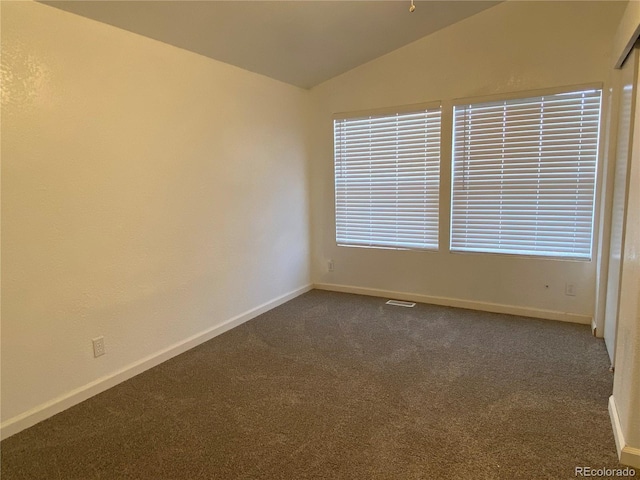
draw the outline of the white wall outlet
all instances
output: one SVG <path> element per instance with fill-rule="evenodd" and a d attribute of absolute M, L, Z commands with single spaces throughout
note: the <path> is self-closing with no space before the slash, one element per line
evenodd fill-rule
<path fill-rule="evenodd" d="M 575 284 L 571 283 L 566 283 L 565 286 L 565 295 L 570 296 L 576 296 L 576 288 Z"/>
<path fill-rule="evenodd" d="M 106 353 L 105 350 L 104 338 L 105 337 L 102 336 L 92 339 L 93 345 L 94 357 L 98 357 L 103 355 Z"/>
<path fill-rule="evenodd" d="M 333 272 L 334 270 L 334 261 L 332 260 L 328 260 L 327 264 L 327 268 L 329 272 Z"/>

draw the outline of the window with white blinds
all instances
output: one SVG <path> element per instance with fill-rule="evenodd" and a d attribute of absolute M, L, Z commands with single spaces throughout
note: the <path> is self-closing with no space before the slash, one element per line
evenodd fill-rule
<path fill-rule="evenodd" d="M 487 252 L 591 259 L 594 204 L 601 98 L 601 90 L 587 90 L 506 101 L 462 105 L 454 107 L 453 178 L 451 232 L 451 251 Z"/>
<path fill-rule="evenodd" d="M 335 196 L 336 218 L 336 241 L 340 245 L 403 249 L 438 249 L 439 166 L 440 160 L 440 107 L 405 113 L 338 119 L 334 121 Z"/>

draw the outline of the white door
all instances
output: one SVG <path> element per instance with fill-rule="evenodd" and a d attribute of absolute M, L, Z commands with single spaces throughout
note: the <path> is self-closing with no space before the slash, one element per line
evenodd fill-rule
<path fill-rule="evenodd" d="M 638 48 L 633 48 L 622 67 L 622 73 L 620 103 L 618 112 L 619 118 L 618 123 L 616 157 L 611 225 L 611 236 L 607 282 L 607 290 L 605 308 L 604 339 L 613 366 L 614 365 L 617 324 L 619 305 L 621 273 L 621 259 L 624 248 L 624 240 L 625 210 L 628 186 L 628 168 L 630 161 L 635 103 L 637 85 L 638 53 Z"/>

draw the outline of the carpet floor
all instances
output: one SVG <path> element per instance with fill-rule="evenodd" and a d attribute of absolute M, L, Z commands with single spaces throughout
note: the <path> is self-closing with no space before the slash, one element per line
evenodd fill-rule
<path fill-rule="evenodd" d="M 1 442 L 1 479 L 445 479 L 575 479 L 575 467 L 619 468 L 606 404 L 613 385 L 604 341 L 593 337 L 588 326 L 420 304 L 411 309 L 384 305 L 384 299 L 314 290 L 86 401 Z"/>

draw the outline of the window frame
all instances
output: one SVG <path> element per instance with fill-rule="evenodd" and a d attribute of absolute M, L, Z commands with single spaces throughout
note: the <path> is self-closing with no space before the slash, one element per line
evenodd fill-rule
<path fill-rule="evenodd" d="M 599 224 L 603 165 L 603 135 L 606 121 L 605 114 L 605 109 L 607 105 L 606 94 L 602 81 L 575 85 L 531 90 L 514 91 L 475 97 L 461 97 L 453 99 L 447 106 L 447 112 L 451 123 L 449 161 L 449 183 L 448 242 L 447 249 L 449 254 L 464 255 L 495 255 L 516 258 L 526 258 L 530 259 L 588 263 L 596 260 L 598 249 Z M 456 250 L 452 249 L 453 233 L 453 220 L 454 210 L 453 206 L 455 163 L 455 107 L 466 105 L 509 101 L 546 96 L 580 92 L 581 91 L 600 90 L 600 106 L 597 143 L 595 157 L 593 204 L 591 215 L 592 221 L 589 258 L 557 255 L 488 251 Z"/>
<path fill-rule="evenodd" d="M 433 101 L 413 104 L 408 104 L 397 106 L 385 107 L 363 110 L 334 113 L 332 117 L 333 155 L 333 237 L 336 247 L 371 249 L 376 250 L 391 250 L 421 252 L 439 252 L 443 246 L 441 231 L 442 207 L 442 185 L 441 181 L 443 168 L 443 121 L 446 116 L 442 101 Z M 372 117 L 381 117 L 402 114 L 418 113 L 427 110 L 439 110 L 440 120 L 438 167 L 438 176 L 436 180 L 438 185 L 437 204 L 437 227 L 436 232 L 437 246 L 427 248 L 417 248 L 402 246 L 364 245 L 340 243 L 337 236 L 338 224 L 337 219 L 336 158 L 335 154 L 336 148 L 335 121 Z"/>

